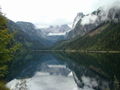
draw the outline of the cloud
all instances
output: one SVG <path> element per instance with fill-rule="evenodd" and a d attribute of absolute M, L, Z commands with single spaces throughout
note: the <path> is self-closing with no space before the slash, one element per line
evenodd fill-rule
<path fill-rule="evenodd" d="M 5 13 L 8 18 L 14 21 L 26 21 L 35 23 L 39 23 L 43 25 L 59 24 L 68 23 L 74 22 L 73 21 L 75 17 L 78 12 L 84 12 L 86 14 L 91 12 L 95 10 L 105 3 L 108 4 L 108 3 L 112 3 L 114 1 L 120 1 L 118 0 L 89 0 L 89 2 L 88 4 L 88 0 L 0 0 L 0 6 L 2 7 L 2 11 Z"/>
<path fill-rule="evenodd" d="M 115 21 L 115 17 L 116 13 L 119 13 L 120 11 L 120 1 L 115 0 L 117 1 L 114 0 L 114 2 L 110 2 L 107 4 L 105 4 L 98 9 L 102 11 L 98 14 L 100 15 L 94 14 L 88 14 L 84 16 L 85 17 L 78 19 L 82 21 L 81 22 L 80 24 L 84 26 L 85 25 L 92 24 L 96 24 L 98 20 L 99 22 L 108 20 L 110 21 L 111 19 Z M 101 16 L 101 20 L 99 21 L 99 19 Z"/>
<path fill-rule="evenodd" d="M 96 15 L 90 14 L 88 15 L 83 18 L 82 17 L 82 21 L 81 24 L 84 25 L 91 24 L 95 23 L 98 17 Z"/>

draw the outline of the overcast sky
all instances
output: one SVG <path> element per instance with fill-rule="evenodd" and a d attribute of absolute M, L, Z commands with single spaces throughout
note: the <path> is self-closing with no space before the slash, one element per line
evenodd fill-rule
<path fill-rule="evenodd" d="M 120 0 L 0 0 L 0 5 L 2 9 L 2 12 L 5 13 L 8 18 L 14 21 L 26 21 L 35 23 L 41 26 L 55 25 L 66 24 L 71 24 L 73 21 L 75 17 L 78 12 L 82 12 L 86 14 L 91 12 L 95 10 L 101 6 L 102 5 L 110 3 L 114 1 L 120 1 Z"/>

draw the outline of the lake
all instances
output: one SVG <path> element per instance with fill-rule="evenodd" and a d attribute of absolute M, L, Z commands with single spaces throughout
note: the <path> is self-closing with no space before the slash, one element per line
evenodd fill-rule
<path fill-rule="evenodd" d="M 14 61 L 11 65 L 10 68 L 10 72 L 7 78 L 8 83 L 5 85 L 8 87 L 12 90 L 119 90 L 120 72 L 120 54 L 109 54 L 81 53 L 69 53 L 61 52 L 57 53 L 51 52 L 34 52 L 26 54 L 16 56 L 15 60 Z"/>

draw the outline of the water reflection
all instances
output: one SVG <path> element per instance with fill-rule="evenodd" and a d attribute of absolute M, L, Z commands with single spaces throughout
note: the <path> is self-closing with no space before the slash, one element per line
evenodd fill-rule
<path fill-rule="evenodd" d="M 10 68 L 11 73 L 9 75 L 7 79 L 10 80 L 8 84 L 6 85 L 13 90 L 117 90 L 119 88 L 119 84 L 114 84 L 114 81 L 117 82 L 119 81 L 119 68 L 117 71 L 116 68 L 119 62 L 119 55 L 113 55 L 89 54 L 69 53 L 53 53 L 55 54 L 47 53 L 35 53 L 33 54 L 29 54 L 20 56 L 16 58 L 15 62 L 11 65 L 11 70 Z M 113 61 L 114 59 L 114 63 Z"/>

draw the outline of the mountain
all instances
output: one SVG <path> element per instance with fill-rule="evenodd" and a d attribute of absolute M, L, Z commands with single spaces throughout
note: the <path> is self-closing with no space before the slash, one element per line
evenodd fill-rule
<path fill-rule="evenodd" d="M 35 37 L 33 36 L 38 37 L 44 38 L 42 37 L 44 37 L 42 32 L 41 29 L 37 29 L 34 24 L 33 24 L 29 22 L 28 22 L 19 21 L 15 23 L 23 30 L 21 31 L 24 31 L 26 33 L 30 34 L 28 35 Z"/>
<path fill-rule="evenodd" d="M 112 6 L 112 7 L 105 9 L 101 8 L 96 11 L 92 12 L 92 13 L 81 17 L 80 19 L 70 32 L 67 34 L 69 38 L 69 40 L 66 40 L 58 44 L 55 48 L 58 49 L 66 49 L 85 50 L 120 50 L 120 7 L 116 6 Z"/>
<path fill-rule="evenodd" d="M 102 7 L 93 12 L 89 14 L 85 15 L 82 13 L 78 13 L 73 23 L 73 26 L 71 31 L 67 33 L 67 37 L 70 39 L 75 37 L 78 36 L 83 36 L 87 33 L 93 29 L 97 28 L 98 27 L 105 22 L 109 22 L 107 21 L 112 22 L 110 21 L 118 22 L 120 18 L 119 16 L 120 10 L 119 4 L 118 6 L 111 5 L 113 6 L 105 7 L 107 8 L 103 7 Z"/>
<path fill-rule="evenodd" d="M 58 45 L 57 46 L 56 48 L 59 49 L 66 49 L 70 50 L 68 49 L 83 50 L 120 50 L 120 38 L 119 40 L 120 36 L 120 23 L 117 24 L 113 23 L 106 23 L 102 25 L 96 29 L 91 31 L 82 37 L 77 37 L 73 39 L 66 41 L 65 41 Z"/>
<path fill-rule="evenodd" d="M 26 22 L 18 22 L 16 23 L 10 20 L 9 20 L 7 24 L 8 29 L 12 32 L 16 32 L 15 37 L 16 41 L 20 42 L 21 44 L 22 42 L 23 47 L 27 49 L 33 49 L 31 50 L 38 49 L 42 49 L 46 48 L 48 43 L 49 43 L 47 40 L 42 37 L 42 34 L 40 30 L 35 29 L 35 27 L 32 23 Z"/>

